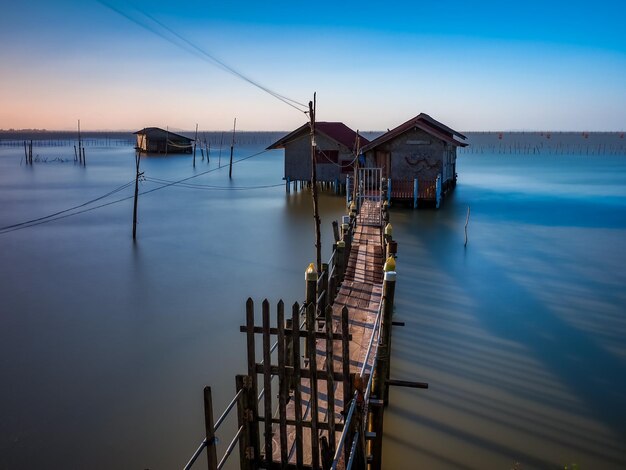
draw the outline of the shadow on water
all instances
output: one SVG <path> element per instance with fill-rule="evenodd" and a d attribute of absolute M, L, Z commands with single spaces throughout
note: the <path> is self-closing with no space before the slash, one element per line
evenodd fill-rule
<path fill-rule="evenodd" d="M 598 324 L 614 322 L 619 327 L 613 334 L 624 337 L 623 318 L 611 318 L 609 309 L 595 311 L 568 298 L 558 299 L 564 289 L 557 281 L 571 282 L 574 287 L 590 283 L 615 310 L 619 309 L 619 297 L 615 297 L 614 286 L 597 279 L 589 281 L 584 277 L 572 281 L 574 273 L 557 271 L 563 264 L 560 246 L 550 246 L 551 258 L 532 237 L 533 231 L 547 228 L 622 229 L 626 226 L 624 212 L 608 205 L 561 198 L 526 197 L 515 194 L 464 188 L 448 200 L 442 211 L 393 211 L 392 218 L 400 242 L 397 311 L 410 322 L 394 336 L 395 373 L 415 374 L 417 366 L 431 383 L 431 390 L 411 400 L 404 390 L 395 394 L 421 404 L 414 413 L 410 405 L 391 406 L 393 418 L 412 421 L 419 430 L 428 429 L 429 433 L 415 439 L 413 450 L 423 458 L 438 460 L 433 432 L 462 445 L 476 447 L 488 454 L 500 454 L 502 462 L 521 461 L 535 469 L 564 464 L 569 455 L 581 455 L 600 468 L 620 468 L 626 465 L 626 454 L 623 443 L 626 434 L 626 361 L 607 349 L 599 332 L 571 322 L 569 317 L 583 313 Z M 463 229 L 468 200 L 472 205 L 469 247 L 463 249 Z M 476 239 L 495 227 L 500 227 L 489 239 L 508 237 L 495 247 Z M 534 448 L 531 442 L 537 439 L 566 451 L 565 455 Z M 386 438 L 391 450 L 403 440 L 396 429 Z M 604 258 L 586 266 L 588 277 L 603 266 Z M 454 463 L 474 467 L 471 459 Z M 433 443 L 426 453 L 421 440 Z M 526 279 L 515 271 L 526 270 Z M 516 444 L 514 436 L 525 440 Z M 549 272 L 543 266 L 553 264 Z M 523 268 L 510 269 L 519 263 Z"/>

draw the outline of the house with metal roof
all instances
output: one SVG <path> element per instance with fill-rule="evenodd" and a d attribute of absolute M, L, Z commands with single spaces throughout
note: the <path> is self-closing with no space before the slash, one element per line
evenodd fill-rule
<path fill-rule="evenodd" d="M 466 137 L 426 114 L 421 113 L 363 146 L 362 152 L 365 156 L 366 166 L 382 169 L 382 177 L 388 181 L 388 199 L 407 200 L 415 207 L 423 203 L 439 206 L 442 197 L 456 186 L 456 148 L 468 146 L 463 141 Z"/>
<path fill-rule="evenodd" d="M 193 143 L 194 139 L 189 138 L 157 127 L 147 127 L 134 133 L 136 136 L 136 148 L 139 152 L 150 153 L 169 154 L 192 153 Z"/>
<path fill-rule="evenodd" d="M 318 181 L 328 185 L 334 185 L 336 191 L 342 190 L 346 180 L 346 175 L 353 174 L 358 137 L 360 148 L 370 142 L 361 136 L 341 122 L 316 122 L 316 147 L 315 162 Z M 295 185 L 309 183 L 311 178 L 311 147 L 310 128 L 308 122 L 266 148 L 269 149 L 284 149 L 284 175 L 288 189 L 291 182 Z"/>

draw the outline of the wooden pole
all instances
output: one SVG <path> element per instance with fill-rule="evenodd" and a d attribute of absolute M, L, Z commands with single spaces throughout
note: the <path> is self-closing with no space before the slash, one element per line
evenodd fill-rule
<path fill-rule="evenodd" d="M 321 243 L 320 222 L 318 200 L 316 166 L 316 148 L 315 133 L 316 93 L 314 93 L 313 101 L 309 102 L 310 127 L 311 143 L 311 168 L 312 166 L 311 181 L 315 227 L 315 233 L 316 237 L 315 241 L 316 255 L 316 264 L 317 272 L 321 273 Z"/>
<path fill-rule="evenodd" d="M 464 246 L 466 247 L 468 242 L 468 238 L 467 229 L 469 221 L 470 213 L 470 206 L 468 206 L 466 220 L 464 228 L 465 237 L 465 241 Z"/>
<path fill-rule="evenodd" d="M 263 398 L 264 406 L 264 440 L 265 460 L 268 469 L 273 458 L 272 410 L 272 390 L 271 383 L 272 379 L 271 370 L 271 354 L 270 350 L 271 346 L 270 333 L 270 308 L 268 300 L 266 298 L 262 304 L 262 319 L 263 337 L 262 341 L 263 351 L 263 376 L 264 394 Z"/>
<path fill-rule="evenodd" d="M 169 155 L 168 154 L 169 138 L 169 126 L 166 126 L 166 133 L 165 150 L 165 156 Z"/>
<path fill-rule="evenodd" d="M 196 123 L 195 137 L 194 141 L 193 154 L 193 166 L 195 169 L 196 159 L 196 148 L 197 144 L 198 128 L 198 123 Z"/>
<path fill-rule="evenodd" d="M 214 426 L 214 420 L 212 404 L 212 397 L 211 388 L 207 386 L 204 389 L 204 401 L 205 423 L 207 446 L 207 452 L 208 470 L 217 470 L 217 457 L 216 442 Z"/>
<path fill-rule="evenodd" d="M 80 127 L 80 118 L 78 121 L 78 151 L 79 163 L 82 163 L 82 145 Z"/>
<path fill-rule="evenodd" d="M 318 408 L 319 404 L 318 399 L 317 366 L 316 359 L 317 357 L 315 331 L 315 318 L 316 312 L 314 304 L 308 304 L 306 309 L 307 331 L 306 343 L 308 349 L 307 353 L 310 376 L 310 399 L 311 421 L 311 437 L 312 469 L 319 470 L 319 435 L 318 431 L 319 427 L 319 421 Z"/>
<path fill-rule="evenodd" d="M 382 339 L 384 358 L 381 358 L 383 376 L 379 379 L 386 384 L 382 391 L 382 398 L 386 407 L 389 401 L 388 385 L 387 382 L 389 380 L 390 372 L 391 331 L 396 281 L 395 260 L 389 257 L 384 268 L 383 295 L 383 314 L 381 335 Z"/>
<path fill-rule="evenodd" d="M 251 423 L 249 433 L 249 445 L 251 448 L 248 453 L 254 462 L 254 468 L 258 468 L 260 463 L 260 447 L 258 427 L 257 377 L 255 357 L 256 353 L 255 347 L 254 328 L 254 304 L 251 298 L 248 298 L 246 305 L 246 327 L 247 349 L 248 375 L 250 379 L 250 398 L 248 401 L 248 410 L 247 408 L 248 419 Z"/>
<path fill-rule="evenodd" d="M 219 151 L 218 162 L 218 168 L 221 168 L 221 157 L 223 141 L 224 134 L 222 131 L 221 135 Z"/>
<path fill-rule="evenodd" d="M 301 387 L 301 380 L 300 373 L 301 369 L 300 346 L 300 322 L 299 313 L 300 309 L 297 301 L 292 308 L 292 327 L 293 349 L 293 361 L 294 371 L 293 375 L 294 379 L 294 412 L 296 423 L 295 437 L 296 451 L 296 464 L 298 469 L 303 469 L 303 437 L 302 414 Z"/>
<path fill-rule="evenodd" d="M 232 178 L 233 155 L 233 154 L 235 139 L 236 119 L 235 117 L 234 121 L 232 138 L 230 150 L 230 157 L 229 174 L 229 178 Z"/>
<path fill-rule="evenodd" d="M 277 338 L 278 342 L 279 390 L 278 396 L 279 400 L 279 427 L 280 447 L 281 463 L 283 469 L 288 462 L 288 455 L 287 426 L 286 421 L 287 417 L 286 410 L 286 403 L 289 392 L 288 383 L 285 370 L 286 360 L 288 356 L 286 349 L 285 330 L 284 304 L 281 299 L 277 306 L 277 323 L 278 333 Z"/>
<path fill-rule="evenodd" d="M 133 241 L 137 240 L 136 239 L 137 211 L 138 209 L 138 184 L 139 178 L 144 174 L 139 172 L 140 164 L 140 153 L 141 152 L 137 151 L 135 156 L 136 162 L 136 176 L 134 198 L 133 223 Z"/>

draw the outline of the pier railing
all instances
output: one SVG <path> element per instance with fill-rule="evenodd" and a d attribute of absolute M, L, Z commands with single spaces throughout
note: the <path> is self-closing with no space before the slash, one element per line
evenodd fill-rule
<path fill-rule="evenodd" d="M 307 326 L 307 307 L 311 306 L 314 320 L 311 326 L 325 323 L 331 327 L 332 322 L 324 318 L 325 314 L 334 303 L 336 295 L 343 280 L 348 259 L 350 255 L 352 235 L 356 226 L 356 217 L 352 215 L 343 218 L 340 228 L 338 222 L 333 222 L 335 243 L 333 245 L 333 250 L 328 262 L 322 265 L 322 271 L 315 282 L 315 289 L 310 289 L 307 283 L 306 299 L 301 306 L 294 304 L 297 309 L 297 322 L 291 319 L 286 323 L 290 328 L 294 323 L 301 332 L 297 334 L 302 336 Z M 191 469 L 206 448 L 209 470 L 221 470 L 228 460 L 237 444 L 241 445 L 242 435 L 246 429 L 244 424 L 240 424 L 234 436 L 230 441 L 223 456 L 218 463 L 216 445 L 217 441 L 216 433 L 233 409 L 240 409 L 250 405 L 249 397 L 244 397 L 248 376 L 237 376 L 237 392 L 217 420 L 213 422 L 212 392 L 210 387 L 204 387 L 204 403 L 206 436 L 196 449 L 183 469 L 187 470 Z M 280 338 L 278 338 L 268 349 L 270 355 L 280 348 Z M 266 383 L 256 397 L 257 404 L 263 399 L 266 393 Z M 248 320 L 251 312 L 254 319 L 252 299 L 248 299 L 247 306 Z M 278 371 L 270 366 L 270 381 L 278 375 Z M 241 326 L 241 330 L 247 333 L 250 327 L 249 323 L 246 327 Z M 258 366 L 263 367 L 266 360 L 265 356 Z M 278 333 L 279 327 L 268 331 Z M 253 332 L 258 332 L 258 327 L 252 326 Z M 249 450 L 246 458 L 250 459 L 251 454 Z M 249 347 L 248 356 L 249 362 L 251 353 Z M 295 359 L 288 361 L 292 364 L 296 362 Z M 346 330 L 347 341 L 350 338 Z M 267 307 L 264 301 L 264 312 Z M 256 372 L 250 371 L 256 376 Z"/>
<path fill-rule="evenodd" d="M 381 203 L 381 235 L 380 248 L 375 248 L 376 257 L 386 259 L 382 286 L 375 280 L 376 289 L 382 289 L 375 317 L 369 316 L 367 330 L 371 329 L 366 348 L 356 347 L 358 357 L 351 357 L 350 313 L 347 299 L 356 286 L 359 293 L 364 285 L 354 274 L 365 269 L 356 261 L 371 255 L 372 231 L 370 227 L 357 229 L 358 209 L 356 204 L 350 204 L 350 215 L 343 218 L 341 224 L 333 223 L 334 243 L 331 257 L 318 274 L 312 264 L 305 272 L 306 287 L 304 303 L 292 305 L 290 318 L 286 318 L 282 299 L 276 306 L 275 325 L 270 324 L 270 304 L 266 299 L 262 303 L 262 323 L 256 326 L 254 302 L 249 298 L 246 303 L 246 323 L 239 330 L 246 334 L 247 352 L 247 374 L 235 376 L 236 393 L 218 419 L 214 421 L 210 386 L 204 389 L 205 426 L 206 435 L 184 468 L 189 470 L 206 449 L 209 470 L 221 470 L 237 446 L 239 450 L 239 468 L 247 470 L 278 468 L 297 469 L 380 469 L 382 462 L 382 436 L 384 408 L 388 401 L 388 391 L 390 384 L 426 389 L 428 384 L 393 380 L 389 379 L 391 340 L 391 327 L 402 323 L 392 321 L 395 286 L 395 255 L 398 245 L 393 241 L 387 202 Z M 237 429 L 218 463 L 215 434 L 233 409 L 237 409 Z M 342 300 L 336 306 L 336 297 L 347 275 L 351 285 L 341 290 Z M 262 356 L 257 362 L 256 339 L 261 336 Z M 354 243 L 358 243 L 358 256 L 350 258 Z M 358 360 L 359 368 L 353 373 L 350 364 Z M 380 261 L 370 265 L 381 270 Z M 361 318 L 362 313 L 354 313 L 354 318 Z"/>

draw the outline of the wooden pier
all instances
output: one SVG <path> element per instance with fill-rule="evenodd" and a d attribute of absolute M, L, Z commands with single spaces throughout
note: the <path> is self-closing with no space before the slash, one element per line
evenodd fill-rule
<path fill-rule="evenodd" d="M 247 374 L 235 377 L 236 395 L 220 417 L 214 422 L 210 387 L 205 388 L 206 437 L 184 468 L 189 469 L 206 448 L 209 470 L 221 469 L 235 448 L 239 447 L 239 468 L 244 469 L 380 469 L 382 460 L 383 419 L 389 384 L 425 388 L 428 384 L 389 380 L 393 301 L 396 277 L 395 268 L 396 243 L 393 238 L 387 210 L 386 185 L 379 178 L 375 185 L 370 181 L 355 202 L 350 205 L 350 214 L 343 218 L 341 226 L 334 222 L 335 242 L 332 256 L 319 274 L 312 263 L 305 272 L 305 299 L 302 305 L 295 303 L 286 318 L 284 302 L 277 303 L 274 316 L 268 300 L 262 301 L 260 326 L 255 323 L 255 306 L 252 298 L 246 302 L 246 324 L 240 327 L 247 338 Z M 237 408 L 237 431 L 218 464 L 215 443 L 215 433 L 230 411 Z M 260 358 L 256 353 L 256 341 L 261 341 L 263 351 Z"/>

